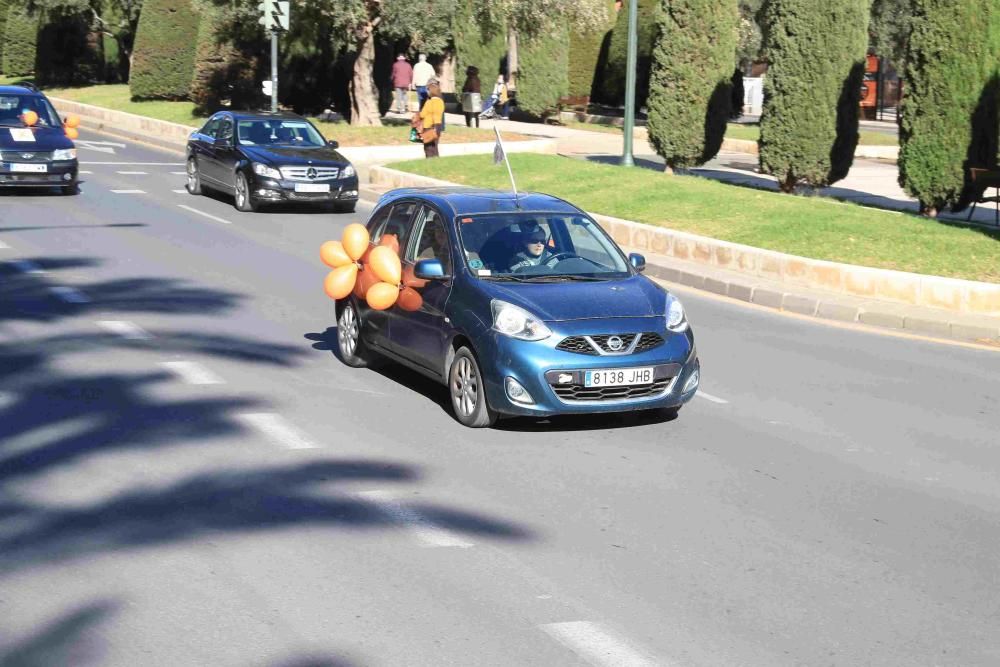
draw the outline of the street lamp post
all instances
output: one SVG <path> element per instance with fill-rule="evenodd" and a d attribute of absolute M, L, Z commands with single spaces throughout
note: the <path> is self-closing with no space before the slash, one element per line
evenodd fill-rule
<path fill-rule="evenodd" d="M 628 42 L 627 55 L 624 130 L 624 137 L 623 154 L 620 161 L 620 165 L 629 167 L 634 166 L 633 153 L 633 139 L 635 116 L 636 77 L 637 61 L 637 0 L 628 0 Z"/>

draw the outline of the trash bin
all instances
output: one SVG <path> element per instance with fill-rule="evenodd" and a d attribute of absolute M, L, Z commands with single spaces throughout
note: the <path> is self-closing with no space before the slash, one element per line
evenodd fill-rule
<path fill-rule="evenodd" d="M 462 94 L 462 109 L 464 113 L 482 113 L 482 97 L 480 93 L 470 92 Z"/>

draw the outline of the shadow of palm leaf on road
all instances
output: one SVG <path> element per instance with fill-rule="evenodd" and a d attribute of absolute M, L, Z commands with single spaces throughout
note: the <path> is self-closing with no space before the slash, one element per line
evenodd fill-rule
<path fill-rule="evenodd" d="M 72 611 L 65 613 L 28 637 L 6 645 L 0 643 L 0 667 L 45 667 L 53 665 L 72 665 L 99 664 L 102 653 L 101 647 L 90 634 L 107 617 L 115 613 L 120 605 L 110 600 L 102 600 L 83 605 Z"/>

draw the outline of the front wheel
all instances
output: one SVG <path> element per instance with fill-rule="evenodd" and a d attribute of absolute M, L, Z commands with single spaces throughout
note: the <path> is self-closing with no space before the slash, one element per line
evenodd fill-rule
<path fill-rule="evenodd" d="M 337 327 L 337 340 L 340 359 L 348 366 L 356 368 L 362 368 L 368 365 L 368 354 L 361 336 L 361 319 L 354 301 L 348 300 L 340 310 Z"/>
<path fill-rule="evenodd" d="M 258 209 L 258 205 L 251 195 L 249 185 L 245 174 L 241 172 L 237 172 L 235 179 L 235 194 L 234 201 L 236 209 L 242 212 L 256 212 Z"/>
<path fill-rule="evenodd" d="M 468 347 L 462 347 L 456 353 L 449 372 L 449 388 L 453 409 L 457 420 L 464 425 L 473 428 L 490 427 L 496 422 L 498 415 L 488 404 L 482 374 L 476 358 Z"/>
<path fill-rule="evenodd" d="M 188 160 L 186 168 L 187 180 L 186 188 L 189 193 L 193 195 L 202 195 L 202 189 L 198 167 L 196 159 L 193 157 Z"/>

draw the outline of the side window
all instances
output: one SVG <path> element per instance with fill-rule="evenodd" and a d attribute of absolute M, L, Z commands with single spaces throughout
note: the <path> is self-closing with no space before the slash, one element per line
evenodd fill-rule
<path fill-rule="evenodd" d="M 220 120 L 220 117 L 214 117 L 210 119 L 200 131 L 200 133 L 209 137 L 215 138 L 218 128 Z"/>
<path fill-rule="evenodd" d="M 417 204 L 413 202 L 402 202 L 392 205 L 390 213 L 384 224 L 377 228 L 373 228 L 372 237 L 372 242 L 377 244 L 384 234 L 396 234 L 401 252 L 405 252 L 410 229 L 410 222 Z"/>
<path fill-rule="evenodd" d="M 445 222 L 438 212 L 430 207 L 424 206 L 419 215 L 414 230 L 415 243 L 412 244 L 406 257 L 407 261 L 414 262 L 425 259 L 437 259 L 441 261 L 446 274 L 452 274 L 450 246 Z"/>
<path fill-rule="evenodd" d="M 381 235 L 383 229 L 393 206 L 389 205 L 384 207 L 373 214 L 367 225 L 370 236 L 373 242 L 377 243 Z"/>
<path fill-rule="evenodd" d="M 218 131 L 217 138 L 225 140 L 228 142 L 232 143 L 234 128 L 232 119 L 228 117 L 224 117 L 220 123 Z"/>

